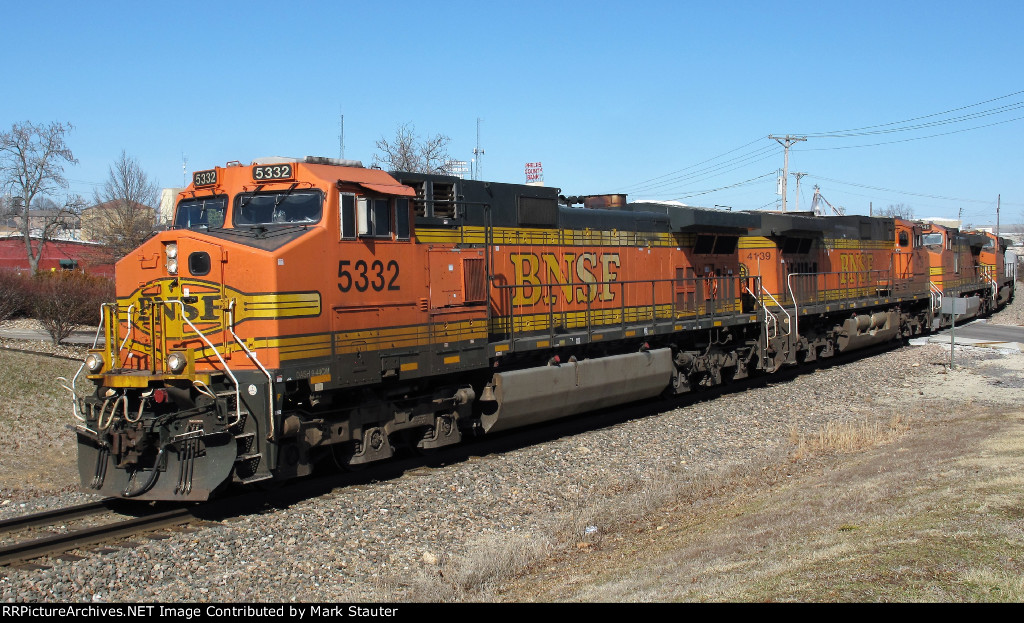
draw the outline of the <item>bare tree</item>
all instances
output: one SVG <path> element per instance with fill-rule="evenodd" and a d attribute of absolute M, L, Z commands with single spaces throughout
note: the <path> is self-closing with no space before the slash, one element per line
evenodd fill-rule
<path fill-rule="evenodd" d="M 64 166 L 78 163 L 64 139 L 66 133 L 74 128 L 71 124 L 53 122 L 48 125 L 37 125 L 28 121 L 13 124 L 9 132 L 0 132 L 0 183 L 5 191 L 12 195 L 12 211 L 19 213 L 14 218 L 24 241 L 30 269 L 35 272 L 47 241 L 66 224 L 68 216 L 80 211 L 82 203 L 79 197 L 69 197 L 62 207 L 33 216 L 30 206 L 37 205 L 37 200 L 54 194 L 58 188 L 67 188 L 67 181 L 63 174 Z"/>
<path fill-rule="evenodd" d="M 21 208 L 8 193 L 0 197 L 0 228 L 9 228 L 14 227 L 15 221 L 15 217 L 19 216 Z"/>
<path fill-rule="evenodd" d="M 376 147 L 381 153 L 374 156 L 373 166 L 395 171 L 448 174 L 447 165 L 451 159 L 447 152 L 447 146 L 450 141 L 448 136 L 439 134 L 421 141 L 415 130 L 414 125 L 410 122 L 398 126 L 394 138 L 389 141 L 385 136 L 376 142 Z"/>
<path fill-rule="evenodd" d="M 160 198 L 158 184 L 150 180 L 137 161 L 122 150 L 120 157 L 109 169 L 108 177 L 102 189 L 94 193 L 95 206 L 87 210 L 83 223 L 83 228 L 88 236 L 107 245 L 116 258 L 121 258 L 135 248 L 153 232 L 155 219 L 154 207 Z"/>
<path fill-rule="evenodd" d="M 876 216 L 883 217 L 890 217 L 899 218 L 907 220 L 912 220 L 914 217 L 914 213 L 912 207 L 903 203 L 897 204 L 890 204 L 886 207 L 879 210 L 876 214 Z"/>

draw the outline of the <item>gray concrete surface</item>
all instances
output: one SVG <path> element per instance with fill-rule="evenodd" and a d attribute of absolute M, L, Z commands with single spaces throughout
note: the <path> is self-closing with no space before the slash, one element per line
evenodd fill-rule
<path fill-rule="evenodd" d="M 0 328 L 0 338 L 36 341 L 51 341 L 50 335 L 45 330 L 39 329 L 11 328 Z M 96 329 L 74 331 L 63 343 L 87 346 L 92 346 L 96 333 Z M 103 336 L 100 334 L 99 344 L 103 344 Z"/>
<path fill-rule="evenodd" d="M 1024 327 L 991 324 L 982 319 L 962 325 L 958 325 L 952 338 L 956 344 L 975 346 L 985 346 L 1001 348 L 1015 348 L 1024 351 Z M 946 329 L 929 336 L 912 340 L 912 344 L 934 343 L 939 344 L 949 344 L 951 340 L 951 329 Z"/>

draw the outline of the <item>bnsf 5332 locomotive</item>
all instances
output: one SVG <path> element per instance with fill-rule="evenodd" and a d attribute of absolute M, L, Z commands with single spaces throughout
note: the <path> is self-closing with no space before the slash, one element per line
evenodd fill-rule
<path fill-rule="evenodd" d="M 557 189 L 377 170 L 323 158 L 272 159 L 196 172 L 191 185 L 179 194 L 173 229 L 156 234 L 117 264 L 117 303 L 104 307 L 105 346 L 89 353 L 85 374 L 95 389 L 74 396 L 84 490 L 140 499 L 203 500 L 229 484 L 288 479 L 309 474 L 317 463 L 356 465 L 389 458 L 398 446 L 431 449 L 458 442 L 463 435 L 500 431 L 621 403 L 682 392 L 923 332 L 950 321 L 942 312 L 943 299 L 964 298 L 972 315 L 994 310 L 1012 295 L 1012 274 L 1003 269 L 1003 240 L 900 220 L 856 216 L 826 217 L 718 211 L 655 203 L 628 203 L 623 195 L 560 197 Z"/>

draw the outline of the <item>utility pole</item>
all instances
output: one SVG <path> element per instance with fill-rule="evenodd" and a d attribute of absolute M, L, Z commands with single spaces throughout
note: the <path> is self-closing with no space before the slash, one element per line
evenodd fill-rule
<path fill-rule="evenodd" d="M 797 142 L 806 141 L 806 137 L 795 137 L 787 134 L 785 137 L 777 137 L 773 135 L 769 135 L 769 139 L 775 140 L 785 147 L 785 151 L 784 170 L 782 180 L 782 212 L 786 214 L 787 196 L 788 160 L 789 148 Z"/>
<path fill-rule="evenodd" d="M 796 207 L 795 211 L 799 212 L 800 198 L 800 179 L 808 174 L 805 172 L 795 172 L 791 174 L 796 178 Z"/>
<path fill-rule="evenodd" d="M 996 233 L 997 243 L 998 243 L 999 234 L 1000 230 L 1000 217 L 1001 197 L 1001 193 L 997 195 L 997 217 L 995 235 Z"/>

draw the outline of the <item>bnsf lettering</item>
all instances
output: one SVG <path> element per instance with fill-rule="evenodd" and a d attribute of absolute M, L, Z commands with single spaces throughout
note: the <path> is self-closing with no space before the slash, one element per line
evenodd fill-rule
<path fill-rule="evenodd" d="M 844 253 L 840 255 L 840 284 L 846 284 L 848 280 L 852 284 L 857 281 L 857 275 L 848 273 L 865 273 L 871 271 L 873 267 L 873 256 L 869 254 Z"/>
<path fill-rule="evenodd" d="M 615 297 L 611 282 L 616 281 L 621 263 L 619 254 L 573 253 L 542 253 L 538 254 L 511 254 L 510 259 L 513 265 L 515 285 L 522 286 L 515 289 L 512 304 L 516 306 L 528 306 L 536 304 L 542 300 L 546 304 L 558 303 L 560 295 L 566 302 L 612 301 Z"/>
<path fill-rule="evenodd" d="M 216 294 L 199 296 L 196 304 L 183 303 L 179 306 L 184 308 L 185 315 L 189 321 L 220 321 L 220 308 L 217 304 L 221 298 Z M 165 300 L 161 297 L 144 297 L 139 298 L 139 320 L 148 320 L 150 312 L 154 306 Z M 172 304 L 161 304 L 163 319 L 168 320 L 177 320 L 178 303 Z"/>
<path fill-rule="evenodd" d="M 840 258 L 841 262 L 841 272 L 862 272 L 872 270 L 873 262 L 873 256 L 869 254 L 841 254 Z"/>

